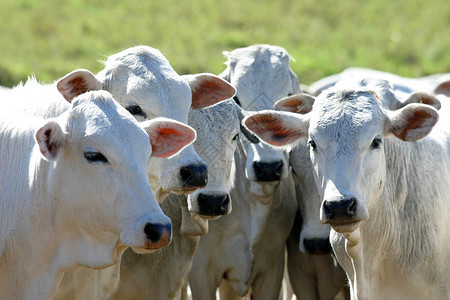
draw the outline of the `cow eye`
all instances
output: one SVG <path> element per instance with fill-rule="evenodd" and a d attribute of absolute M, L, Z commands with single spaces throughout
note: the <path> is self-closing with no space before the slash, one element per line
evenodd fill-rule
<path fill-rule="evenodd" d="M 313 151 L 316 151 L 316 144 L 313 140 L 309 140 L 309 142 L 308 142 L 310 146 Z"/>
<path fill-rule="evenodd" d="M 136 105 L 129 105 L 131 106 L 127 106 L 126 108 L 132 115 L 137 116 L 141 116 L 145 118 L 146 116 L 145 112 L 144 112 L 140 106 Z"/>
<path fill-rule="evenodd" d="M 288 93 L 287 95 L 288 97 L 294 95 L 292 93 Z"/>
<path fill-rule="evenodd" d="M 88 151 L 84 153 L 84 156 L 89 163 L 95 163 L 99 162 L 104 163 L 108 163 L 108 161 L 106 157 L 102 154 L 99 152 L 92 151 Z"/>
<path fill-rule="evenodd" d="M 237 140 L 239 134 L 236 134 L 232 139 L 233 141 L 236 140 Z"/>
<path fill-rule="evenodd" d="M 370 146 L 370 149 L 379 149 L 382 143 L 382 140 L 379 138 L 375 138 L 372 142 Z"/>

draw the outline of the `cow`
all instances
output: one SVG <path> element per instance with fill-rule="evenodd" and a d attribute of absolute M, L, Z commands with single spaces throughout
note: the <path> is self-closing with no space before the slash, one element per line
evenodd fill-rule
<path fill-rule="evenodd" d="M 293 181 L 290 175 L 286 151 L 276 150 L 252 137 L 248 138 L 244 136 L 239 138 L 230 180 L 230 194 L 233 201 L 233 210 L 229 215 L 209 223 L 209 235 L 202 236 L 188 277 L 193 299 L 214 299 L 218 286 L 222 298 L 243 296 L 250 291 L 255 299 L 275 299 L 280 292 L 284 266 L 284 246 L 293 222 L 297 206 L 295 201 Z M 227 69 L 219 75 L 236 87 L 236 95 L 234 99 L 243 109 L 255 111 L 272 108 L 275 101 L 283 97 L 300 91 L 298 79 L 289 67 L 289 56 L 284 48 L 268 45 L 256 45 L 244 48 L 240 48 L 226 53 L 227 58 Z M 270 235 L 270 242 L 264 239 Z"/>
<path fill-rule="evenodd" d="M 350 287 L 351 299 L 446 299 L 450 297 L 450 244 L 445 242 L 450 233 L 450 197 L 445 189 L 450 175 L 449 120 L 439 117 L 449 113 L 448 102 L 443 102 L 439 111 L 429 105 L 412 103 L 395 110 L 385 109 L 378 93 L 370 88 L 345 88 L 341 86 L 325 90 L 316 98 L 311 112 L 305 115 L 294 115 L 288 112 L 276 114 L 270 111 L 262 112 L 244 119 L 244 124 L 263 140 L 275 145 L 293 144 L 302 137 L 307 137 L 314 171 L 314 177 L 321 199 L 320 220 L 332 227 L 330 239 L 336 258 L 346 272 Z M 271 131 L 267 127 L 269 123 L 273 126 Z"/>
<path fill-rule="evenodd" d="M 234 154 L 239 136 L 243 134 L 240 130 L 240 122 L 246 112 L 245 112 L 230 99 L 208 108 L 190 111 L 188 123 L 197 131 L 197 138 L 194 144 L 194 148 L 200 156 L 207 164 L 209 172 L 209 180 L 207 186 L 194 192 L 188 196 L 171 194 L 161 205 L 164 212 L 171 218 L 173 225 L 173 240 L 170 245 L 147 255 L 137 255 L 131 251 L 125 251 L 120 268 L 120 281 L 118 290 L 111 299 L 153 299 L 157 300 L 170 299 L 180 299 L 183 285 L 186 284 L 188 273 L 201 236 L 208 232 L 208 220 L 217 219 L 217 215 L 227 215 L 231 209 L 231 201 L 227 185 L 230 174 Z M 213 198 L 207 202 L 216 202 L 217 206 L 213 208 L 209 205 L 204 205 L 204 199 Z M 200 199 L 194 202 L 189 198 Z"/>
<path fill-rule="evenodd" d="M 69 109 L 57 118 L 45 119 L 36 117 L 15 115 L 3 109 L 0 118 L 0 299 L 48 299 L 53 295 L 65 271 L 78 265 L 94 268 L 103 268 L 115 263 L 127 246 L 141 252 L 148 252 L 167 245 L 171 238 L 171 221 L 161 210 L 149 185 L 146 166 L 151 154 L 160 157 L 171 156 L 195 140 L 195 130 L 182 123 L 162 118 L 138 124 L 126 110 L 115 102 L 110 93 L 103 91 L 93 91 L 81 95 L 72 100 Z"/>

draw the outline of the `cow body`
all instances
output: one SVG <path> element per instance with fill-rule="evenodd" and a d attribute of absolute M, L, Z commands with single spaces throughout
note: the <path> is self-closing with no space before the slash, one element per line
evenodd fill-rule
<path fill-rule="evenodd" d="M 152 149 L 147 134 L 128 113 L 114 101 L 109 93 L 104 91 L 87 93 L 73 100 L 69 110 L 58 118 L 47 120 L 40 118 L 10 116 L 7 111 L 3 111 L 0 126 L 1 151 L 0 170 L 0 299 L 46 299 L 53 295 L 64 272 L 78 265 L 94 268 L 104 268 L 116 262 L 125 248 L 130 246 L 139 251 L 158 248 L 170 242 L 171 222 L 162 212 L 156 201 L 148 183 L 146 168 Z M 147 133 L 153 135 L 154 127 L 147 127 Z M 149 126 L 155 126 L 159 121 L 149 121 Z"/>
<path fill-rule="evenodd" d="M 201 238 L 189 277 L 189 283 L 192 291 L 193 299 L 215 299 L 216 289 L 220 286 L 221 297 L 229 298 L 243 297 L 250 291 L 255 299 L 275 299 L 280 292 L 284 266 L 284 246 L 293 222 L 297 205 L 294 198 L 294 186 L 288 170 L 287 153 L 242 137 L 238 142 L 238 148 L 235 154 L 230 184 L 233 209 L 230 215 L 210 223 L 210 233 Z M 297 78 L 289 68 L 289 57 L 286 51 L 279 47 L 264 45 L 257 45 L 249 47 L 237 49 L 227 54 L 227 69 L 220 75 L 236 87 L 235 101 L 247 110 L 257 110 L 272 108 L 274 102 L 280 98 L 299 91 L 300 87 Z"/>
<path fill-rule="evenodd" d="M 316 98 L 312 111 L 304 116 L 285 114 L 281 117 L 271 114 L 271 119 L 266 118 L 269 112 L 251 117 L 245 121 L 246 125 L 267 141 L 272 143 L 270 135 L 258 130 L 257 122 L 264 118 L 277 127 L 278 137 L 282 131 L 292 138 L 308 137 L 316 184 L 322 200 L 320 220 L 332 226 L 330 238 L 335 255 L 348 277 L 352 299 L 445 299 L 450 297 L 449 275 L 450 245 L 444 242 L 449 234 L 449 223 L 450 199 L 445 189 L 450 173 L 449 155 L 450 127 L 449 121 L 444 116 L 449 113 L 447 103 L 443 102 L 439 112 L 425 104 L 409 104 L 397 110 L 388 110 L 382 107 L 381 95 L 370 89 L 342 89 L 337 87 L 323 92 Z M 265 123 L 264 132 L 269 132 Z"/>

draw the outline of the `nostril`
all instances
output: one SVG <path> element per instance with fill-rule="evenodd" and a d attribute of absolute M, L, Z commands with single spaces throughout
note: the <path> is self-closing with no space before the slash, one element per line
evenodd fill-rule
<path fill-rule="evenodd" d="M 159 241 L 161 237 L 162 233 L 161 226 L 156 225 L 149 223 L 147 223 L 144 228 L 144 231 L 148 239 L 153 243 L 155 243 Z"/>
<path fill-rule="evenodd" d="M 207 173 L 207 169 L 206 165 L 200 164 L 194 164 L 192 165 L 182 166 L 180 169 L 180 174 L 181 180 L 187 188 L 188 187 L 195 187 L 200 188 L 206 186 L 208 180 Z"/>
<path fill-rule="evenodd" d="M 350 200 L 351 202 L 347 209 L 348 214 L 351 216 L 355 214 L 356 212 L 357 207 L 357 203 L 356 198 L 351 198 Z"/>
<path fill-rule="evenodd" d="M 331 204 L 327 201 L 324 201 L 323 210 L 325 214 L 327 217 L 331 217 L 332 216 L 332 212 L 329 206 Z"/>
<path fill-rule="evenodd" d="M 221 210 L 223 211 L 227 211 L 228 209 L 228 208 L 230 201 L 229 195 L 227 195 L 221 205 Z"/>

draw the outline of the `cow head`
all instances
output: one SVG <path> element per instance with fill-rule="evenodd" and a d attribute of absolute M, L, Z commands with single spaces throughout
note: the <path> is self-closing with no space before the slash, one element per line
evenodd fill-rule
<path fill-rule="evenodd" d="M 283 48 L 266 45 L 256 45 L 249 47 L 236 49 L 230 52 L 225 52 L 227 59 L 227 69 L 219 75 L 236 87 L 236 95 L 234 99 L 244 110 L 257 111 L 272 108 L 275 101 L 281 98 L 300 91 L 300 86 L 297 78 L 289 66 L 289 55 Z M 244 138 L 240 142 L 247 157 L 245 175 L 250 182 L 251 193 L 264 199 L 272 194 L 277 183 L 288 176 L 288 167 L 287 152 L 282 150 L 272 148 L 266 144 Z"/>
<path fill-rule="evenodd" d="M 315 180 L 322 202 L 320 213 L 320 220 L 331 225 L 335 231 L 344 233 L 354 231 L 361 222 L 368 219 L 371 207 L 375 205 L 373 200 L 382 196 L 386 182 L 385 142 L 392 138 L 413 142 L 425 137 L 431 130 L 438 120 L 438 113 L 433 107 L 423 104 L 411 104 L 394 111 L 384 109 L 376 93 L 367 89 L 354 90 L 329 89 L 316 98 L 312 111 L 305 115 L 294 115 L 282 112 L 278 115 L 267 111 L 249 117 L 244 121 L 246 126 L 257 134 L 261 139 L 274 145 L 282 145 L 308 136 L 308 142 Z M 268 130 L 266 125 L 262 131 L 262 124 L 271 124 L 273 129 Z"/>
<path fill-rule="evenodd" d="M 204 218 L 216 218 L 223 215 L 227 215 L 231 210 L 231 200 L 228 189 L 228 184 L 233 158 L 237 143 L 241 119 L 240 108 L 231 100 L 220 103 L 208 108 L 192 110 L 189 115 L 189 123 L 197 132 L 197 139 L 194 145 L 195 150 L 206 163 L 208 167 L 208 183 L 206 187 L 195 191 L 188 197 L 188 206 L 190 211 Z"/>
<path fill-rule="evenodd" d="M 167 117 L 185 123 L 188 119 L 188 113 L 191 108 L 199 108 L 206 107 L 225 99 L 232 97 L 236 90 L 229 84 L 218 77 L 211 74 L 200 74 L 185 76 L 178 75 L 173 69 L 165 57 L 156 49 L 145 46 L 133 47 L 111 56 L 106 60 L 104 69 L 96 76 L 101 84 L 102 88 L 112 93 L 115 99 L 123 106 L 139 121 L 161 117 Z M 206 186 L 207 180 L 207 168 L 205 163 L 198 155 L 192 146 L 188 146 L 183 151 L 169 159 L 152 159 L 148 169 L 152 188 L 156 193 L 158 201 L 163 200 L 169 192 L 182 193 L 189 193 L 199 188 Z"/>
<path fill-rule="evenodd" d="M 60 220 L 69 226 L 71 231 L 81 232 L 85 241 L 107 244 L 117 247 L 121 245 L 133 247 L 137 251 L 146 251 L 159 248 L 168 244 L 171 239 L 171 221 L 161 210 L 150 188 L 146 167 L 152 153 L 159 157 L 171 156 L 195 140 L 195 131 L 187 125 L 169 119 L 158 119 L 138 124 L 125 109 L 116 103 L 107 91 L 95 91 L 82 94 L 72 100 L 70 109 L 58 118 L 48 120 L 36 133 L 35 138 L 40 151 L 46 160 L 54 162 L 48 177 L 49 183 L 53 192 L 51 196 L 57 199 L 61 212 Z"/>

